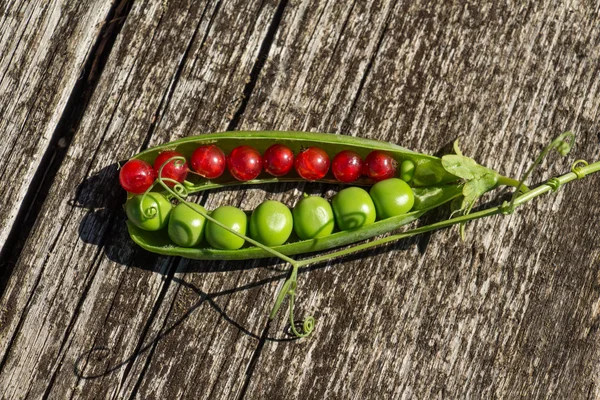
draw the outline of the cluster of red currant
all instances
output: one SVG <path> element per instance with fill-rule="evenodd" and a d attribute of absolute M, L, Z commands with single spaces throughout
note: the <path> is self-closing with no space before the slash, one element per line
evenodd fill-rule
<path fill-rule="evenodd" d="M 330 167 L 336 179 L 345 183 L 354 182 L 363 175 L 376 182 L 394 177 L 396 172 L 397 163 L 395 159 L 384 152 L 375 150 L 370 152 L 364 160 L 355 151 L 343 150 L 336 154 L 331 162 L 327 153 L 321 148 L 314 146 L 303 149 L 295 156 L 290 148 L 282 144 L 275 144 L 269 147 L 262 156 L 255 148 L 245 145 L 235 147 L 227 157 L 217 145 L 210 144 L 197 148 L 192 155 L 190 161 L 192 171 L 206 179 L 215 179 L 222 175 L 226 168 L 234 178 L 240 181 L 248 181 L 257 178 L 263 169 L 268 173 L 277 177 L 287 175 L 293 167 L 301 178 L 311 181 L 322 179 L 327 173 Z M 162 167 L 161 178 L 167 179 L 167 184 L 173 187 L 173 182 L 183 182 L 190 171 L 186 162 L 174 160 L 163 166 L 172 157 L 183 157 L 181 153 L 174 151 L 166 151 L 159 154 L 152 166 L 144 161 L 137 159 L 130 160 L 120 169 L 120 185 L 130 193 L 142 193 L 151 187 Z"/>

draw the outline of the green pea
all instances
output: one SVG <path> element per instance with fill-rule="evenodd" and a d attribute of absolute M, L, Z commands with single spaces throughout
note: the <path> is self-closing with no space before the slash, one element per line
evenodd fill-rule
<path fill-rule="evenodd" d="M 128 218 L 131 222 L 141 229 L 148 231 L 156 231 L 162 229 L 167 224 L 172 207 L 171 203 L 160 193 L 151 192 L 144 195 L 137 195 L 128 200 L 125 206 L 125 210 Z M 142 212 L 142 208 L 150 215 L 154 209 L 155 213 L 151 218 L 147 218 Z"/>
<path fill-rule="evenodd" d="M 301 240 L 305 240 L 329 236 L 333 232 L 334 226 L 334 218 L 332 208 L 328 201 L 321 197 L 315 196 L 306 196 L 297 203 L 293 210 L 293 214 L 294 222 L 293 226 L 296 233 Z"/>
<path fill-rule="evenodd" d="M 341 230 L 345 230 L 356 229 L 375 222 L 376 216 L 375 207 L 371 198 L 367 192 L 363 189 L 358 187 L 350 187 L 340 191 L 332 200 L 332 204 L 336 222 L 338 226 Z"/>
<path fill-rule="evenodd" d="M 385 180 L 381 181 L 372 186 L 370 193 L 376 208 L 378 219 L 384 219 L 399 215 L 405 214 L 411 210 L 414 204 L 414 195 L 412 189 L 405 181 L 395 178 Z"/>
<path fill-rule="evenodd" d="M 400 177 L 403 181 L 408 182 L 412 179 L 415 173 L 415 165 L 412 161 L 408 160 L 404 160 L 401 164 L 400 169 Z"/>
<path fill-rule="evenodd" d="M 293 221 L 292 214 L 288 207 L 282 203 L 277 201 L 270 200 L 264 202 L 257 207 L 253 212 L 250 219 L 250 237 L 268 246 L 277 246 L 286 242 L 291 234 L 293 227 Z"/>
<path fill-rule="evenodd" d="M 183 247 L 193 247 L 198 245 L 203 240 L 206 219 L 195 210 L 205 213 L 207 212 L 205 208 L 198 204 L 192 203 L 180 203 L 171 212 L 168 225 L 168 234 L 172 241 L 176 244 Z"/>
<path fill-rule="evenodd" d="M 213 248 L 227 250 L 233 250 L 241 248 L 244 244 L 245 240 L 208 220 L 205 233 L 207 241 Z M 210 215 L 214 219 L 235 231 L 246 236 L 247 224 L 247 215 L 241 210 L 232 206 L 223 206 L 214 210 Z"/>

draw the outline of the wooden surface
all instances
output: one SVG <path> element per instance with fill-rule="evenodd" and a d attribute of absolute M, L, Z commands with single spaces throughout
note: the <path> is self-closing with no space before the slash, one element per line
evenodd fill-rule
<path fill-rule="evenodd" d="M 57 146 L 66 147 L 65 132 L 58 131 L 60 120 L 67 113 L 66 104 L 76 84 L 84 75 L 84 64 L 99 34 L 110 8 L 109 1 L 83 1 L 73 2 L 56 0 L 39 2 L 24 2 L 8 1 L 0 6 L 0 130 L 2 137 L 0 144 L 0 175 L 7 184 L 0 195 L 2 210 L 0 214 L 0 250 L 1 252 L 26 196 L 33 197 L 37 186 L 43 178 L 43 165 L 47 164 Z M 34 187 L 29 186 L 34 180 Z"/>
<path fill-rule="evenodd" d="M 119 1 L 100 0 L 83 2 L 26 2 L 4 4 L 0 18 L 0 110 L 2 135 L 0 169 L 6 185 L 1 198 L 0 237 L 3 292 L 0 307 L 0 392 L 4 398 L 278 399 L 287 398 L 600 398 L 600 314 L 599 177 L 592 176 L 521 208 L 515 215 L 495 217 L 469 224 L 464 243 L 454 229 L 438 232 L 301 271 L 297 316 L 314 315 L 318 324 L 311 338 L 290 341 L 282 313 L 260 341 L 273 299 L 285 276 L 284 265 L 275 261 L 203 262 L 156 256 L 138 248 L 128 239 L 122 207 L 125 197 L 117 182 L 117 163 L 145 148 L 190 135 L 238 129 L 323 131 L 391 141 L 421 152 L 436 154 L 458 137 L 464 153 L 508 176 L 520 176 L 546 143 L 569 128 L 577 134 L 577 145 L 565 160 L 553 153 L 531 180 L 535 183 L 568 170 L 573 159 L 599 160 L 600 7 L 592 1 L 511 3 L 354 1 Z M 226 204 L 251 209 L 268 197 L 293 205 L 303 191 L 332 195 L 337 186 L 289 184 L 209 193 L 203 200 L 209 209 Z M 428 222 L 448 216 L 441 212 L 425 218 Z"/>

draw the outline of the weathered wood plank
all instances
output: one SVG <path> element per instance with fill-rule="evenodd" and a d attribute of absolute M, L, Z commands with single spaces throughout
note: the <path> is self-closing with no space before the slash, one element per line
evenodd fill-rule
<path fill-rule="evenodd" d="M 585 395 L 590 386 L 590 373 L 597 359 L 597 351 L 589 354 L 588 349 L 594 338 L 571 342 L 572 326 L 581 326 L 584 331 L 595 324 L 596 316 L 586 309 L 566 327 L 545 333 L 544 328 L 552 318 L 563 318 L 570 313 L 564 309 L 576 310 L 580 301 L 593 306 L 596 296 L 594 263 L 598 255 L 596 247 L 584 238 L 593 238 L 591 229 L 580 233 L 584 247 L 580 252 L 587 255 L 578 261 L 583 273 L 578 274 L 582 289 L 580 296 L 566 299 L 570 295 L 561 293 L 562 281 L 571 279 L 571 275 L 547 274 L 543 267 L 562 245 L 560 238 L 569 229 L 553 219 L 551 229 L 542 224 L 539 231 L 552 230 L 552 235 L 542 235 L 531 243 L 520 243 L 516 233 L 524 220 L 534 221 L 545 217 L 545 213 L 559 205 L 552 201 L 525 213 L 520 222 L 510 219 L 483 224 L 480 232 L 488 232 L 481 238 L 475 237 L 475 244 L 455 247 L 446 251 L 444 243 L 456 241 L 454 233 L 442 233 L 439 245 L 431 244 L 424 257 L 415 252 L 409 254 L 405 262 L 399 263 L 393 254 L 381 256 L 370 263 L 356 262 L 340 267 L 351 272 L 342 277 L 334 270 L 312 272 L 311 281 L 305 283 L 304 291 L 314 293 L 307 301 L 306 308 L 327 311 L 324 321 L 329 329 L 319 336 L 319 341 L 299 344 L 300 350 L 293 346 L 268 343 L 271 352 L 264 354 L 259 368 L 252 380 L 249 397 L 264 398 L 298 397 L 304 392 L 319 397 L 367 397 L 393 395 L 435 395 L 455 397 L 467 394 L 482 398 L 489 394 L 499 397 L 544 393 L 548 390 L 566 394 Z M 430 93 L 427 84 L 417 82 L 432 73 L 430 87 L 438 76 L 435 71 L 435 55 L 418 48 L 412 51 L 421 54 L 414 67 L 418 75 L 412 88 L 397 88 L 417 92 L 413 96 L 426 98 L 418 102 L 409 97 L 404 103 L 391 93 L 389 82 L 381 78 L 403 73 L 406 66 L 400 61 L 393 72 L 375 63 L 373 77 L 379 68 L 384 69 L 379 78 L 365 83 L 365 104 L 381 95 L 382 101 L 355 114 L 367 123 L 380 114 L 374 111 L 400 102 L 396 112 L 403 110 L 414 119 L 424 112 L 427 100 L 433 102 L 430 110 L 465 107 L 461 98 L 453 99 L 450 93 Z M 235 383 L 225 380 L 216 387 L 201 379 L 207 372 L 200 368 L 194 373 L 193 363 L 197 356 L 192 353 L 187 338 L 194 337 L 204 331 L 195 327 L 204 326 L 206 315 L 197 315 L 187 327 L 172 333 L 177 338 L 159 344 L 155 354 L 170 354 L 152 361 L 145 378 L 149 386 L 146 395 L 181 376 L 188 380 L 199 382 L 197 392 L 184 392 L 191 397 L 202 395 L 208 397 L 224 393 Z M 489 115 L 489 122 L 468 124 L 472 118 L 468 110 L 453 113 L 454 130 L 430 143 L 423 143 L 427 129 L 436 132 L 448 132 L 448 121 L 440 118 L 429 123 L 407 143 L 411 147 L 424 146 L 433 152 L 465 130 L 464 126 L 473 126 L 479 140 L 490 140 L 488 148 L 481 158 L 499 166 L 505 165 L 500 156 L 496 157 L 492 146 L 503 146 L 500 139 L 486 138 L 485 131 L 501 129 L 511 114 L 521 124 L 526 121 L 522 116 L 533 106 L 538 106 L 531 92 L 523 101 L 525 105 L 516 110 L 515 104 L 498 104 L 496 114 Z M 585 156 L 593 158 L 598 156 L 594 133 L 597 126 L 596 104 L 592 104 L 587 115 L 581 112 L 581 102 L 574 96 L 563 100 L 568 105 L 562 119 L 555 120 L 556 116 L 551 115 L 538 119 L 548 125 L 545 132 L 519 148 L 525 160 L 513 166 L 511 173 L 519 173 L 529 158 L 539 150 L 539 143 L 546 142 L 555 132 L 559 132 L 577 116 L 588 121 L 575 127 L 583 137 L 580 147 L 587 150 Z M 289 104 L 306 106 L 315 102 L 315 93 L 323 93 L 322 87 L 295 82 L 293 69 L 283 62 L 277 66 L 281 74 L 280 82 L 291 87 L 319 87 L 319 91 L 309 92 L 303 97 L 291 89 L 293 100 L 274 96 L 264 101 L 256 97 L 251 98 L 246 115 L 251 115 L 249 127 L 269 126 L 275 110 Z M 215 355 L 224 351 L 228 360 L 234 357 L 233 365 L 224 368 L 222 357 L 206 357 L 194 365 L 216 366 L 221 375 L 243 377 L 235 362 L 238 357 L 250 357 L 244 338 L 221 339 L 233 335 L 225 322 L 216 326 L 220 336 L 207 351 Z M 252 312 L 248 304 L 256 306 L 264 301 L 268 303 L 273 292 L 272 286 L 270 291 L 239 297 L 236 309 L 227 308 L 228 317 L 235 321 L 246 321 L 245 327 L 260 327 L 260 313 Z M 179 295 L 181 301 L 195 308 L 199 301 L 192 292 L 210 292 L 214 290 L 205 278 L 186 275 L 189 288 Z M 574 70 L 567 81 L 578 82 L 574 89 L 581 90 L 593 83 L 595 57 Z M 445 91 L 458 87 L 466 91 L 466 99 L 471 89 L 492 99 L 492 94 L 484 93 L 490 82 L 483 81 L 474 89 L 464 75 L 453 76 Z M 571 348 L 577 345 L 570 375 L 556 368 L 558 358 L 568 356 L 562 351 L 566 340 Z M 546 367 L 530 381 L 524 378 L 520 364 L 523 360 Z M 536 349 L 538 359 L 527 360 L 528 349 L 536 345 L 540 336 L 545 339 L 560 338 L 559 343 L 548 343 L 545 348 Z M 540 280 L 550 281 L 550 286 L 557 294 L 534 295 Z M 302 114 L 284 114 L 284 118 L 295 119 L 290 125 L 301 124 L 318 110 Z M 533 14 L 530 28 L 539 27 L 550 14 Z M 550 301 L 557 301 L 556 312 L 536 318 Z M 173 312 L 165 326 L 170 327 L 184 315 L 185 309 Z M 410 38 L 392 37 L 390 45 L 383 41 L 381 53 L 399 41 L 410 43 Z M 518 53 L 503 66 L 510 74 L 521 57 Z M 466 276 L 434 260 L 454 261 L 459 270 L 469 272 Z M 292 361 L 297 352 L 310 358 L 316 365 Z M 544 88 L 542 74 L 534 69 L 541 88 L 553 92 L 556 81 Z M 278 81 L 276 73 L 266 68 L 267 86 Z M 494 247 L 495 232 L 513 232 Z M 523 345 L 521 335 L 523 330 L 535 334 L 534 339 Z M 360 124 L 351 124 L 357 133 L 376 131 Z M 568 252 L 557 260 L 564 265 L 571 265 Z M 427 23 L 430 17 L 426 15 L 406 24 Z M 468 146 L 479 154 L 475 137 L 471 137 Z M 529 235 L 534 223 L 530 222 L 521 235 Z M 498 83 L 495 88 L 501 88 L 505 76 L 495 76 Z M 464 350 L 475 355 L 465 359 L 458 357 Z M 360 312 L 356 319 L 348 320 L 358 305 Z M 482 326 L 487 318 L 495 322 L 492 328 Z M 434 30 L 428 33 L 432 39 L 444 35 Z M 253 110 L 254 98 L 265 113 Z M 283 129 L 288 127 L 284 120 L 272 124 Z M 579 204 L 588 204 L 592 198 L 581 196 Z M 382 295 L 382 293 L 400 294 L 402 300 Z M 536 297 L 539 301 L 531 312 L 531 297 Z M 320 78 L 329 82 L 331 75 L 327 70 Z M 503 354 L 516 354 L 510 362 L 505 361 Z M 495 328 L 512 340 L 505 343 Z M 479 76 L 485 76 L 488 65 L 482 65 Z M 433 70 L 421 71 L 422 65 L 433 65 Z M 520 267 L 517 274 L 503 265 Z M 476 331 L 488 332 L 477 341 Z M 552 374 L 565 380 L 552 383 Z M 389 126 L 387 135 L 397 134 L 395 129 Z M 170 393 L 178 387 L 168 386 L 164 393 Z M 486 113 L 486 103 L 481 102 L 481 112 Z M 581 221 L 590 216 L 585 214 L 574 219 Z M 585 213 L 590 211 L 588 205 L 579 209 Z M 401 86 L 407 83 L 400 78 L 396 85 Z M 293 45 L 282 46 L 287 53 Z M 444 24 L 431 24 L 443 30 Z M 562 63 L 571 61 L 568 53 Z M 374 91 L 369 85 L 382 85 Z M 487 251 L 495 256 L 486 260 Z M 399 10 L 398 14 L 406 15 L 407 10 Z M 494 45 L 497 41 L 486 42 L 481 44 Z M 515 86 L 521 92 L 522 81 Z M 366 270 L 370 267 L 378 268 L 376 272 Z M 281 28 L 286 28 L 287 14 Z M 383 61 L 397 59 L 391 55 Z M 474 74 L 463 67 L 466 75 Z M 268 311 L 266 306 L 261 310 L 263 314 Z M 350 104 L 342 103 L 341 110 Z M 518 328 L 524 323 L 528 325 L 523 329 Z M 382 378 L 377 376 L 383 367 Z M 446 15 L 441 9 L 437 15 Z M 227 347 L 236 349 L 228 353 Z M 258 91 L 264 86 L 259 82 Z M 471 32 L 476 38 L 479 32 Z M 486 50 L 493 53 L 496 48 Z M 357 108 L 362 105 L 359 98 Z M 508 95 L 512 88 L 506 88 Z"/>
<path fill-rule="evenodd" d="M 57 0 L 53 1 L 4 2 L 0 7 L 0 129 L 2 136 L 0 143 L 0 176 L 5 188 L 0 195 L 0 251 L 2 250 L 36 171 L 45 153 L 52 150 L 49 146 L 72 90 L 76 82 L 82 77 L 84 63 L 100 31 L 111 6 L 111 0 L 93 0 L 72 2 Z"/>
<path fill-rule="evenodd" d="M 238 101 L 276 8 L 277 3 L 251 4 L 242 1 L 223 4 L 216 1 L 199 5 L 195 2 L 140 2 L 135 4 L 112 52 L 85 117 L 74 137 L 64 162 L 17 264 L 2 300 L 3 320 L 0 342 L 3 362 L 0 380 L 3 395 L 9 398 L 49 396 L 59 398 L 84 397 L 89 393 L 102 397 L 120 397 L 120 382 L 125 381 L 135 357 L 148 352 L 140 341 L 145 337 L 145 329 L 170 284 L 173 260 L 142 253 L 127 241 L 121 206 L 123 194 L 116 185 L 116 161 L 136 153 L 146 141 L 156 142 L 162 136 L 173 138 L 175 134 L 165 133 L 161 119 L 167 111 L 175 122 L 183 109 L 171 102 L 174 88 L 187 87 L 185 65 L 193 75 L 197 73 L 195 64 L 207 69 L 199 79 L 194 78 L 194 90 L 216 92 L 196 100 L 232 105 Z M 198 114 L 210 121 L 220 121 L 222 130 L 227 126 L 229 113 L 222 109 L 207 107 Z"/>
<path fill-rule="evenodd" d="M 598 10 L 593 4 L 488 6 L 453 5 L 424 1 L 407 4 L 388 1 L 364 3 L 291 1 L 265 4 L 230 3 L 176 4 L 136 3 L 110 58 L 98 88 L 3 297 L 0 385 L 6 397 L 32 396 L 75 397 L 205 398 L 230 398 L 243 392 L 247 370 L 282 273 L 271 262 L 205 263 L 157 257 L 145 253 L 126 240 L 113 162 L 136 152 L 146 140 L 150 145 L 190 134 L 224 129 L 242 104 L 241 129 L 301 129 L 330 131 L 394 141 L 421 151 L 434 152 L 460 135 L 465 153 L 510 175 L 518 175 L 547 140 L 569 127 L 581 136 L 574 156 L 598 160 Z M 295 398 L 307 393 L 316 398 L 463 397 L 599 397 L 598 288 L 597 201 L 593 190 L 600 182 L 596 176 L 562 189 L 556 196 L 531 205 L 511 217 L 494 218 L 469 225 L 467 241 L 461 244 L 453 230 L 407 241 L 382 251 L 374 251 L 306 271 L 300 279 L 298 317 L 313 311 L 319 324 L 312 338 L 294 342 L 267 341 L 249 379 L 247 398 Z M 307 185 L 213 193 L 207 197 L 207 207 L 233 203 L 250 209 L 268 196 L 292 205 L 302 190 L 325 192 L 329 187 Z M 246 105 L 241 95 L 274 16 L 283 9 L 282 18 L 265 63 Z M 547 163 L 534 181 L 569 167 L 566 161 Z M 283 315 L 270 330 L 270 338 L 285 338 Z"/>

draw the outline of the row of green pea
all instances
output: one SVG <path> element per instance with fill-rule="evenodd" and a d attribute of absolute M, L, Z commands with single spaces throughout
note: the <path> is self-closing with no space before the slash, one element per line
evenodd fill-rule
<path fill-rule="evenodd" d="M 376 183 L 367 191 L 359 187 L 350 187 L 343 189 L 334 196 L 331 203 L 320 196 L 304 196 L 292 210 L 279 201 L 268 200 L 260 204 L 252 213 L 249 220 L 245 212 L 238 208 L 230 206 L 222 206 L 209 213 L 210 217 L 232 230 L 271 247 L 286 243 L 294 231 L 300 241 L 325 237 L 331 234 L 336 227 L 343 231 L 357 229 L 382 219 L 404 214 L 410 211 L 414 204 L 414 195 L 409 185 L 401 179 L 391 178 Z M 144 195 L 137 195 L 130 199 L 125 207 L 129 220 L 139 228 L 149 231 L 157 231 L 167 227 L 168 234 L 173 243 L 181 247 L 198 247 L 205 242 L 214 249 L 233 250 L 243 247 L 246 241 L 201 215 L 207 213 L 205 208 L 195 203 L 183 202 L 174 207 L 161 193 L 151 192 Z"/>

